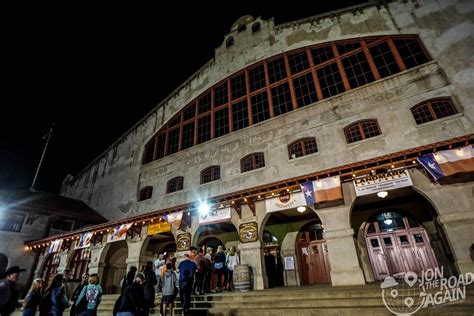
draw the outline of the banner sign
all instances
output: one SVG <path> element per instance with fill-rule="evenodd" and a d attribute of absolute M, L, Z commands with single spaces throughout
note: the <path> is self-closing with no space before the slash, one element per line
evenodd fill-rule
<path fill-rule="evenodd" d="M 85 248 L 90 246 L 91 244 L 92 239 L 93 235 L 93 232 L 87 232 L 80 234 L 80 236 L 79 241 L 77 241 L 75 249 Z"/>
<path fill-rule="evenodd" d="M 126 234 L 128 230 L 133 224 L 134 223 L 127 223 L 129 224 L 124 224 L 115 227 L 113 232 L 108 234 L 107 237 L 107 241 L 108 243 L 126 239 Z"/>
<path fill-rule="evenodd" d="M 64 239 L 58 239 L 53 241 L 52 241 L 48 249 L 48 253 L 56 253 L 60 251 L 62 246 L 63 240 Z"/>
<path fill-rule="evenodd" d="M 183 211 L 179 211 L 177 212 L 171 213 L 163 217 L 167 220 L 167 221 L 177 229 L 179 229 L 180 228 L 183 215 Z"/>
<path fill-rule="evenodd" d="M 265 200 L 265 202 L 267 213 L 279 211 L 287 209 L 295 208 L 299 206 L 306 205 L 306 201 L 304 196 L 302 192 L 294 193 L 289 192 L 285 190 L 280 193 L 278 197 Z"/>
<path fill-rule="evenodd" d="M 189 233 L 185 233 L 183 234 L 179 234 L 177 237 L 176 241 L 177 247 L 177 251 L 185 251 L 190 249 L 191 241 L 191 234 Z"/>
<path fill-rule="evenodd" d="M 239 225 L 239 231 L 240 241 L 245 243 L 246 242 L 252 242 L 257 240 L 258 236 L 258 226 L 256 222 L 252 222 L 248 223 L 244 223 Z"/>
<path fill-rule="evenodd" d="M 353 182 L 356 193 L 357 196 L 361 196 L 376 193 L 382 191 L 392 190 L 404 187 L 412 186 L 413 184 L 408 172 L 406 169 L 400 169 L 396 170 L 392 170 L 382 174 L 367 175 L 367 176 L 353 180 Z"/>
<path fill-rule="evenodd" d="M 199 224 L 206 224 L 222 222 L 229 221 L 231 218 L 231 211 L 230 206 L 226 208 L 211 210 L 209 213 L 205 214 L 200 214 L 199 217 Z"/>
<path fill-rule="evenodd" d="M 167 232 L 171 231 L 171 224 L 166 221 L 162 221 L 157 223 L 149 224 L 147 227 L 147 235 L 151 235 L 158 234 L 163 232 Z"/>

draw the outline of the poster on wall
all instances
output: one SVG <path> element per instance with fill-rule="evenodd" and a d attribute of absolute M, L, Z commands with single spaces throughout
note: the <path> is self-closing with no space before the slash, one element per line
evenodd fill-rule
<path fill-rule="evenodd" d="M 48 249 L 48 253 L 56 253 L 60 251 L 62 246 L 63 239 L 59 239 L 52 241 Z"/>
<path fill-rule="evenodd" d="M 113 232 L 112 232 L 107 235 L 107 241 L 108 243 L 126 239 L 126 234 L 127 232 L 133 224 L 134 223 L 129 223 L 127 224 L 123 224 L 115 227 Z"/>
<path fill-rule="evenodd" d="M 277 197 L 265 200 L 265 202 L 267 213 L 279 211 L 288 209 L 295 208 L 302 205 L 306 205 L 306 201 L 302 192 L 292 193 L 283 189 Z"/>
<path fill-rule="evenodd" d="M 189 233 L 183 233 L 185 234 L 180 234 L 178 235 L 176 240 L 177 246 L 177 250 L 180 251 L 185 251 L 190 249 L 191 241 L 191 234 Z"/>
<path fill-rule="evenodd" d="M 376 193 L 382 191 L 386 191 L 414 185 L 413 184 L 408 172 L 405 168 L 396 170 L 391 170 L 385 173 L 379 174 L 368 175 L 360 178 L 354 179 L 353 183 L 355 190 L 357 196 L 361 196 Z"/>
<path fill-rule="evenodd" d="M 85 248 L 90 246 L 92 241 L 93 233 L 91 232 L 86 232 L 81 234 L 80 233 L 80 237 L 76 244 L 75 250 L 76 249 Z"/>
<path fill-rule="evenodd" d="M 284 259 L 285 270 L 295 270 L 294 257 L 292 256 L 285 256 Z"/>
<path fill-rule="evenodd" d="M 231 218 L 231 213 L 230 206 L 226 208 L 211 210 L 209 213 L 205 214 L 200 214 L 199 217 L 199 224 L 208 224 L 212 223 L 225 222 L 230 220 Z"/>
<path fill-rule="evenodd" d="M 166 221 L 163 221 L 152 224 L 149 224 L 147 227 L 147 235 L 152 235 L 171 231 L 171 224 Z"/>
<path fill-rule="evenodd" d="M 252 222 L 248 223 L 244 223 L 239 225 L 239 231 L 240 241 L 245 243 L 246 242 L 252 242 L 257 240 L 258 236 L 258 227 L 256 222 Z"/>

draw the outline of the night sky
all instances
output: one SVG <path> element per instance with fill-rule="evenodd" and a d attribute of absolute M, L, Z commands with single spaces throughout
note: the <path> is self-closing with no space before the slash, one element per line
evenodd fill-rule
<path fill-rule="evenodd" d="M 221 44 L 233 23 L 243 15 L 260 16 L 264 19 L 275 18 L 275 25 L 364 2 L 353 0 L 337 1 L 288 1 L 286 6 L 275 2 L 216 2 L 211 3 L 178 1 L 161 6 L 144 7 L 93 5 L 86 7 L 61 6 L 43 3 L 39 5 L 12 8 L 3 12 L 7 22 L 2 35 L 2 95 L 0 131 L 0 189 L 28 189 L 31 185 L 45 142 L 42 137 L 55 122 L 55 126 L 36 185 L 37 190 L 58 193 L 63 179 L 68 173 L 75 175 L 98 156 L 178 86 L 214 56 L 214 49 Z"/>

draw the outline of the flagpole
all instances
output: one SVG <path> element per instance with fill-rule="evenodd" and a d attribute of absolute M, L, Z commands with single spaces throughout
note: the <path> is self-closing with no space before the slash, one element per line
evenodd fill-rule
<path fill-rule="evenodd" d="M 46 135 L 44 135 L 42 139 L 44 139 L 45 136 L 47 136 L 47 138 L 46 143 L 41 156 L 32 184 L 29 190 L 31 191 L 35 191 L 35 188 L 34 188 L 39 172 L 41 166 L 47 149 L 51 136 L 53 129 L 55 124 L 53 123 L 50 129 Z"/>

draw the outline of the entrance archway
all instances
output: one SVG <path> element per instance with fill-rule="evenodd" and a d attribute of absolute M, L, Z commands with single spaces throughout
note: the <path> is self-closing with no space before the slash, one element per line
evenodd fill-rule
<path fill-rule="evenodd" d="M 80 282 L 83 274 L 88 272 L 88 269 L 90 261 L 90 248 L 83 248 L 75 250 L 72 256 L 68 266 L 71 270 L 72 279 L 69 281 L 74 282 Z"/>
<path fill-rule="evenodd" d="M 307 285 L 331 283 L 329 259 L 326 242 L 323 235 L 324 229 L 319 220 L 306 224 L 299 232 L 296 241 L 296 246 L 298 257 L 301 285 Z"/>
<path fill-rule="evenodd" d="M 170 255 L 174 257 L 174 252 L 175 254 L 177 248 L 174 236 L 171 232 L 165 232 L 161 233 L 148 236 L 143 245 L 140 255 L 141 260 L 145 261 L 152 261 L 154 254 L 164 254 L 166 257 Z"/>
<path fill-rule="evenodd" d="M 452 258 L 452 253 L 448 245 L 444 232 L 437 222 L 437 213 L 431 202 L 411 186 L 395 190 L 391 190 L 386 198 L 379 198 L 374 194 L 358 197 L 353 204 L 351 216 L 351 225 L 357 235 L 357 244 L 359 259 L 367 282 L 380 281 L 390 275 L 412 271 L 418 273 L 425 269 L 439 266 L 443 266 L 445 276 L 453 275 L 455 271 Z"/>
<path fill-rule="evenodd" d="M 375 280 L 382 281 L 388 276 L 412 271 L 420 275 L 423 270 L 438 268 L 438 263 L 430 244 L 428 236 L 425 229 L 415 220 L 410 217 L 406 216 L 394 211 L 384 211 L 370 218 L 365 228 L 365 239 L 374 275 Z"/>
<path fill-rule="evenodd" d="M 117 241 L 110 244 L 109 248 L 106 252 L 105 258 L 103 262 L 102 285 L 105 293 L 110 294 L 115 294 L 120 293 L 120 282 L 126 274 L 127 267 L 126 260 L 128 257 L 128 246 L 126 241 L 122 240 L 123 241 Z"/>
<path fill-rule="evenodd" d="M 59 252 L 55 253 L 48 254 L 43 266 L 41 275 L 45 282 L 45 284 L 49 284 L 49 280 L 52 279 L 57 272 L 60 264 L 60 259 L 61 257 Z"/>

